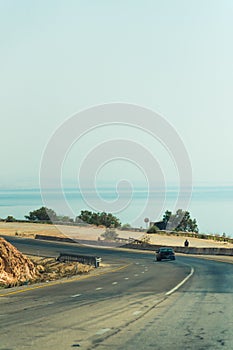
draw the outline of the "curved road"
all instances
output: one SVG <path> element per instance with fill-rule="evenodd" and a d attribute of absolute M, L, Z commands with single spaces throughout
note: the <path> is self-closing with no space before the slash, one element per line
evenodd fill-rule
<path fill-rule="evenodd" d="M 233 343 L 233 302 L 232 292 L 233 288 L 233 265 L 188 257 L 178 256 L 175 262 L 154 263 L 152 254 L 144 252 L 92 248 L 68 244 L 58 244 L 33 240 L 28 240 L 12 237 L 8 239 L 22 251 L 30 253 L 39 251 L 46 255 L 56 255 L 61 251 L 77 252 L 102 256 L 105 263 L 113 263 L 112 272 L 108 271 L 96 270 L 101 275 L 95 276 L 89 276 L 71 282 L 67 282 L 29 287 L 12 290 L 5 290 L 0 293 L 0 320 L 1 336 L 0 349 L 54 349 L 63 350 L 78 347 L 82 349 L 172 349 L 233 349 Z M 173 288 L 190 274 L 191 268 L 194 268 L 194 274 L 174 293 L 169 293 Z"/>

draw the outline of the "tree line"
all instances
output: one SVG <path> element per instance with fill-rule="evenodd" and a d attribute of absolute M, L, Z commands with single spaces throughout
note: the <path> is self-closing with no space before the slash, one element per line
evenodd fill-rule
<path fill-rule="evenodd" d="M 121 226 L 121 222 L 117 217 L 110 213 L 102 212 L 93 212 L 86 210 L 82 210 L 80 214 L 74 219 L 67 216 L 58 216 L 54 210 L 44 207 L 39 208 L 39 209 L 29 212 L 29 214 L 24 217 L 31 222 L 36 222 L 59 223 L 74 223 L 79 224 L 83 223 L 92 224 L 98 226 L 102 225 L 106 227 L 111 227 L 116 228 Z"/>
<path fill-rule="evenodd" d="M 94 212 L 87 210 L 82 210 L 78 216 L 74 219 L 67 216 L 63 216 L 59 215 L 52 209 L 44 207 L 40 208 L 29 212 L 29 214 L 25 216 L 26 221 L 33 222 L 59 223 L 68 224 L 82 224 L 82 223 L 99 226 L 104 226 L 107 228 L 116 228 L 121 227 L 121 223 L 119 219 L 111 213 L 101 212 Z M 198 227 L 196 219 L 192 219 L 189 212 L 178 209 L 175 214 L 168 210 L 164 214 L 161 222 L 163 223 L 164 229 L 172 231 L 194 232 L 198 234 Z M 154 225 L 147 230 L 148 233 L 151 233 L 159 231 L 159 228 Z M 17 221 L 13 216 L 8 216 L 4 221 L 10 222 Z"/>

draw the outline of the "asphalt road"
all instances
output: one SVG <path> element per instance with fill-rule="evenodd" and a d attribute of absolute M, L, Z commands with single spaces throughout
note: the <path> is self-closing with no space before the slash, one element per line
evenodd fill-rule
<path fill-rule="evenodd" d="M 153 255 L 146 253 L 122 251 L 75 246 L 68 244 L 64 245 L 32 240 L 25 240 L 13 238 L 15 245 L 24 252 L 39 250 L 45 254 L 49 253 L 55 256 L 61 251 L 77 252 L 101 256 L 106 263 L 113 263 L 112 272 L 99 270 L 100 276 L 89 276 L 75 281 L 36 286 L 2 292 L 0 299 L 0 349 L 54 349 L 63 350 L 78 347 L 82 349 L 156 349 L 160 350 L 167 349 L 233 349 L 233 343 L 233 295 L 233 265 L 188 257 L 177 257 L 177 261 L 157 263 L 153 261 Z M 168 294 L 174 287 L 190 274 L 191 268 L 194 268 L 194 274 L 174 293 Z"/>

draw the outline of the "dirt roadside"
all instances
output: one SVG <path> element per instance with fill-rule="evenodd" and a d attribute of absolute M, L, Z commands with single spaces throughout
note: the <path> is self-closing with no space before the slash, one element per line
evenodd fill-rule
<path fill-rule="evenodd" d="M 0 287 L 13 287 L 23 285 L 28 285 L 28 284 L 45 282 L 57 280 L 65 277 L 68 278 L 77 275 L 81 275 L 89 273 L 96 268 L 94 266 L 82 264 L 78 262 L 61 262 L 53 258 L 30 257 L 23 254 L 15 247 L 3 238 L 0 237 Z"/>

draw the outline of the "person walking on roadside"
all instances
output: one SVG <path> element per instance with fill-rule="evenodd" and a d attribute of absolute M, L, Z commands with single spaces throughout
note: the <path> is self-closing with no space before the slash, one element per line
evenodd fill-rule
<path fill-rule="evenodd" d="M 189 246 L 189 241 L 186 239 L 184 243 L 184 246 L 187 247 Z"/>

